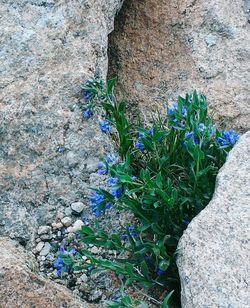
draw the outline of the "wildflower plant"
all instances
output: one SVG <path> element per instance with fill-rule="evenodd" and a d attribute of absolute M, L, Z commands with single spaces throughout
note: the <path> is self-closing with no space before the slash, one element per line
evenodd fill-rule
<path fill-rule="evenodd" d="M 142 287 L 149 288 L 157 286 L 170 293 L 162 303 L 162 307 L 168 307 L 170 296 L 178 305 L 180 289 L 179 277 L 176 262 L 178 241 L 190 222 L 208 203 L 211 199 L 214 191 L 216 175 L 225 161 L 227 155 L 240 136 L 234 131 L 221 131 L 215 127 L 212 120 L 207 113 L 207 103 L 205 95 L 195 92 L 184 97 L 179 97 L 177 103 L 166 110 L 166 115 L 154 120 L 151 127 L 131 124 L 125 115 L 126 107 L 124 101 L 117 101 L 114 95 L 115 80 L 110 80 L 107 85 L 100 81 L 89 81 L 83 87 L 84 96 L 91 112 L 95 109 L 104 112 L 103 121 L 101 129 L 104 133 L 112 133 L 121 158 L 114 163 L 105 159 L 98 168 L 100 174 L 108 174 L 108 190 L 97 188 L 90 198 L 91 205 L 96 216 L 102 216 L 111 206 L 115 206 L 122 211 L 129 211 L 133 213 L 136 222 L 133 226 L 129 225 L 120 233 L 108 233 L 103 231 L 98 224 L 95 230 L 87 226 L 83 226 L 80 232 L 84 243 L 102 247 L 122 253 L 126 252 L 127 258 L 110 260 L 99 257 L 95 257 L 86 249 L 81 249 L 81 253 L 88 257 L 88 262 L 80 265 L 87 268 L 90 264 L 97 268 L 103 268 L 112 270 L 123 277 L 123 283 L 127 285 L 135 283 Z"/>

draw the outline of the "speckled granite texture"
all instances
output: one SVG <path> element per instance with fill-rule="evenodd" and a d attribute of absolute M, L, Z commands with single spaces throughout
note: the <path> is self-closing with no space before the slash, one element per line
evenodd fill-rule
<path fill-rule="evenodd" d="M 182 306 L 185 308 L 198 307 L 207 308 L 217 307 L 246 308 L 250 306 L 250 195 L 250 132 L 246 132 L 241 138 L 229 155 L 225 165 L 218 174 L 216 189 L 213 198 L 207 207 L 191 222 L 180 241 L 179 246 L 179 255 L 178 264 L 182 288 Z"/>

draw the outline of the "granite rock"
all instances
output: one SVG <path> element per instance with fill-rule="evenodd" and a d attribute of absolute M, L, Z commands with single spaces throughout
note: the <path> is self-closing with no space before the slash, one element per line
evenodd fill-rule
<path fill-rule="evenodd" d="M 224 166 L 220 171 L 217 177 L 217 182 L 214 196 L 208 205 L 189 225 L 179 243 L 178 252 L 179 250 L 178 265 L 182 289 L 182 307 L 187 308 L 210 307 L 249 307 L 250 299 L 250 266 L 248 261 L 250 258 L 250 231 L 249 227 L 250 215 L 250 195 L 249 191 L 250 183 L 250 131 L 243 135 L 230 153 Z"/>
<path fill-rule="evenodd" d="M 24 250 L 24 248 L 20 246 L 13 241 L 2 237 L 0 240 L 0 275 L 1 279 L 0 298 L 0 303 L 9 308 L 19 307 L 28 308 L 34 307 L 38 308 L 51 307 L 60 308 L 58 307 L 73 308 L 84 308 L 93 307 L 93 306 L 81 300 L 73 295 L 69 290 L 64 287 L 49 280 L 45 279 L 37 274 L 38 267 L 34 257 L 32 254 Z"/>
<path fill-rule="evenodd" d="M 190 0 L 127 0 L 124 5 L 115 23 L 115 30 L 110 36 L 110 76 L 117 76 L 123 92 L 125 92 L 135 114 L 138 103 L 145 118 L 157 109 L 161 109 L 166 102 L 174 102 L 177 96 L 196 89 L 207 94 L 210 112 L 218 122 L 223 120 L 229 126 L 245 131 L 250 128 L 249 80 L 250 76 L 250 37 L 249 32 L 250 2 L 246 0 L 202 0 L 198 1 Z"/>
<path fill-rule="evenodd" d="M 39 225 L 52 224 L 58 209 L 75 201 L 84 199 L 88 193 L 90 171 L 89 167 L 97 164 L 100 157 L 112 148 L 109 138 L 101 134 L 96 119 L 83 120 L 81 114 L 81 84 L 89 78 L 98 77 L 105 79 L 108 65 L 107 54 L 108 33 L 113 29 L 114 16 L 121 6 L 122 0 L 75 0 L 69 1 L 39 0 L 1 1 L 0 10 L 1 43 L 0 60 L 0 201 L 0 235 L 7 235 L 25 245 L 31 245 Z"/>

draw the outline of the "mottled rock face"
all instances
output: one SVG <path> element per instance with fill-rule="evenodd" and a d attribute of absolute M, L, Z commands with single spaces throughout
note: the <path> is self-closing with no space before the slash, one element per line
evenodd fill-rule
<path fill-rule="evenodd" d="M 0 257 L 0 273 L 1 277 L 0 300 L 1 304 L 4 304 L 4 307 L 11 307 L 9 308 L 20 307 L 28 308 L 35 307 L 39 308 L 50 307 L 87 308 L 93 306 L 81 301 L 74 297 L 71 292 L 64 287 L 43 278 L 37 274 L 37 265 L 33 255 L 23 249 L 14 242 L 5 238 L 0 238 L 0 248 L 1 252 Z"/>
<path fill-rule="evenodd" d="M 250 177 L 250 131 L 241 137 L 239 141 L 229 155 L 225 165 L 218 174 L 216 189 L 213 198 L 209 204 L 190 224 L 181 239 L 179 245 L 179 254 L 178 265 L 182 288 L 182 306 L 187 308 L 196 307 L 249 307 L 250 298 L 249 279 L 250 268 L 249 265 L 250 253 L 249 249 L 250 237 L 249 227 L 250 215 L 250 197 L 249 193 Z"/>
<path fill-rule="evenodd" d="M 152 112 L 157 108 L 161 108 L 163 103 L 170 99 L 175 100 L 179 94 L 183 94 L 194 89 L 204 92 L 208 97 L 210 112 L 219 123 L 223 118 L 228 126 L 247 131 L 249 127 L 250 106 L 249 101 L 250 56 L 249 15 L 249 1 L 237 0 L 208 1 L 180 0 L 127 0 L 116 21 L 115 30 L 110 36 L 110 75 L 118 75 L 120 83 L 126 92 L 128 97 L 135 105 L 139 104 L 144 113 Z"/>
<path fill-rule="evenodd" d="M 111 149 L 109 140 L 99 130 L 96 120 L 82 121 L 79 101 L 80 95 L 80 85 L 90 77 L 100 77 L 105 78 L 107 70 L 107 35 L 113 28 L 114 16 L 123 1 L 117 0 L 104 1 L 100 0 L 46 1 L 34 0 L 16 1 L 6 0 L 1 3 L 0 10 L 1 43 L 0 60 L 0 213 L 0 234 L 6 234 L 25 243 L 33 238 L 38 225 L 50 224 L 57 208 L 83 199 L 89 184 L 89 174 L 94 171 L 100 156 Z"/>

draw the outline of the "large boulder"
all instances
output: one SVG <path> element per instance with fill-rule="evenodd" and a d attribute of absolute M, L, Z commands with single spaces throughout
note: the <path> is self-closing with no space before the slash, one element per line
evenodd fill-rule
<path fill-rule="evenodd" d="M 224 166 L 220 171 L 217 178 L 217 184 L 213 198 L 206 208 L 190 223 L 179 243 L 178 251 L 179 249 L 178 265 L 182 289 L 182 307 L 190 308 L 207 307 L 249 307 L 250 299 L 250 289 L 249 285 L 250 275 L 250 267 L 249 263 L 250 257 L 250 232 L 249 228 L 250 216 L 250 196 L 249 192 L 250 182 L 250 131 L 241 137 L 239 141 L 230 153 Z"/>
<path fill-rule="evenodd" d="M 23 244 L 32 243 L 38 226 L 48 224 L 52 222 L 58 208 L 83 199 L 89 185 L 89 175 L 94 172 L 100 156 L 111 149 L 110 143 L 107 137 L 100 133 L 96 120 L 82 121 L 80 104 L 81 92 L 80 85 L 90 77 L 106 77 L 108 64 L 107 51 L 108 34 L 113 28 L 114 16 L 122 4 L 122 0 L 75 0 L 69 1 L 39 0 L 1 1 L 0 10 L 1 45 L 0 58 L 0 197 L 0 235 L 7 235 L 18 240 Z"/>
<path fill-rule="evenodd" d="M 249 123 L 250 106 L 249 102 L 250 54 L 249 16 L 250 2 L 246 0 L 198 0 L 127 0 L 116 21 L 115 30 L 110 36 L 110 75 L 118 75 L 123 90 L 125 90 L 130 101 L 140 105 L 142 111 L 147 114 L 162 106 L 167 100 L 174 101 L 179 94 L 183 94 L 194 89 L 204 91 L 208 98 L 210 110 L 218 121 L 225 119 L 227 124 L 243 130 L 249 129 Z"/>
<path fill-rule="evenodd" d="M 0 238 L 0 275 L 1 279 L 0 298 L 0 307 L 16 308 L 14 307 L 30 308 L 34 307 L 39 308 L 50 307 L 59 308 L 63 307 L 67 308 L 89 308 L 93 306 L 73 296 L 73 294 L 66 288 L 49 280 L 47 280 L 37 274 L 37 265 L 33 255 L 17 244 L 13 241 L 6 238 Z"/>

